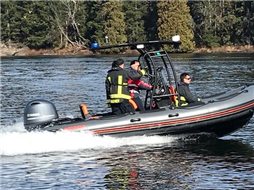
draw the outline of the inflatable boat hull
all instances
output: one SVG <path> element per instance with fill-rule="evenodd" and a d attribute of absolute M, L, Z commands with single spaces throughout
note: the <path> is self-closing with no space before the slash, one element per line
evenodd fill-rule
<path fill-rule="evenodd" d="M 94 134 L 105 135 L 110 135 L 122 137 L 145 135 L 162 135 L 189 134 L 210 133 L 220 137 L 227 135 L 246 125 L 253 116 L 254 108 L 254 86 L 252 85 L 238 88 L 234 90 L 202 99 L 206 103 L 203 105 L 188 107 L 168 107 L 140 112 L 124 115 L 116 116 L 108 114 L 97 115 L 86 119 L 77 118 L 73 119 L 66 118 L 53 121 L 47 125 L 42 127 L 40 126 L 32 129 L 27 126 L 27 130 L 32 130 L 37 129 L 49 131 L 68 130 L 76 131 L 81 130 L 85 130 L 93 132 Z"/>

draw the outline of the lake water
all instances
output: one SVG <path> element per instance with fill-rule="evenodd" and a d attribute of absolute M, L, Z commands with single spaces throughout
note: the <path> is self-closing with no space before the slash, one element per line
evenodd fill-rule
<path fill-rule="evenodd" d="M 26 132 L 23 126 L 23 111 L 27 102 L 34 99 L 41 98 L 54 102 L 60 117 L 81 117 L 78 106 L 81 102 L 86 104 L 91 114 L 109 111 L 106 105 L 105 88 L 104 84 L 107 71 L 115 57 L 40 57 L 26 58 L 2 58 L 1 63 L 1 134 L 0 138 L 1 148 L 1 170 L 0 189 L 20 189 L 24 190 L 35 189 L 135 189 L 254 189 L 254 117 L 245 127 L 230 135 L 219 139 L 205 136 L 198 137 L 174 136 L 161 136 L 118 138 L 107 136 L 97 136 L 87 132 Z M 190 72 L 192 79 L 191 90 L 201 97 L 232 89 L 254 81 L 254 54 L 206 54 L 186 55 L 178 54 L 171 57 L 176 69 L 177 75 L 183 72 Z M 122 57 L 128 63 L 137 57 Z"/>

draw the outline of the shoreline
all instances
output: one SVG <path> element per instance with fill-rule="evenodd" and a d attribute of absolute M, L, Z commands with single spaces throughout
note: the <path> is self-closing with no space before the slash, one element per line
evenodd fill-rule
<path fill-rule="evenodd" d="M 254 46 L 252 45 L 247 45 L 243 46 L 225 46 L 213 48 L 196 48 L 193 53 L 254 53 Z"/>
<path fill-rule="evenodd" d="M 38 50 L 30 49 L 26 47 L 19 48 L 19 47 L 12 46 L 14 47 L 7 47 L 6 45 L 2 44 L 1 45 L 1 51 L 0 56 L 3 57 L 27 56 L 76 56 L 83 55 L 87 56 L 92 55 L 96 55 L 91 51 L 87 49 L 80 49 L 73 47 L 69 47 L 61 49 L 60 48 L 48 49 L 42 49 Z M 226 46 L 214 48 L 197 48 L 192 52 L 189 53 L 201 53 L 199 54 L 208 53 L 254 53 L 254 46 L 250 45 L 246 45 L 244 46 Z M 132 55 L 137 54 L 139 53 L 135 50 L 129 50 L 129 49 L 123 54 L 128 55 Z M 96 54 L 99 55 L 101 54 Z"/>

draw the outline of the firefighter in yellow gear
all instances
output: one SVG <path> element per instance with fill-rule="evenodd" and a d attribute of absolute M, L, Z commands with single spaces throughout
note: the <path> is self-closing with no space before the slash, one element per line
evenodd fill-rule
<path fill-rule="evenodd" d="M 123 114 L 133 112 L 135 111 L 133 107 L 129 102 L 131 98 L 130 92 L 128 86 L 128 82 L 129 78 L 134 80 L 139 79 L 145 74 L 145 70 L 138 70 L 138 72 L 130 72 L 126 70 L 122 69 L 124 68 L 124 62 L 122 59 L 118 59 L 112 63 L 112 67 L 108 72 L 105 83 L 106 87 L 107 104 L 112 108 L 112 114 L 119 115 L 119 114 Z"/>

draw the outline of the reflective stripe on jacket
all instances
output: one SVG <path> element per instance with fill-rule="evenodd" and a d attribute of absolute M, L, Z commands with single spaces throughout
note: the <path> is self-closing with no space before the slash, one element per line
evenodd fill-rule
<path fill-rule="evenodd" d="M 130 78 L 136 80 L 134 79 L 139 79 L 142 75 L 142 73 L 140 72 L 129 72 L 119 67 L 113 67 L 112 69 L 108 71 L 108 75 L 105 82 L 106 86 L 107 103 L 111 104 L 118 103 L 122 102 L 124 98 L 125 99 L 131 99 L 131 96 L 128 87 L 128 79 Z"/>

